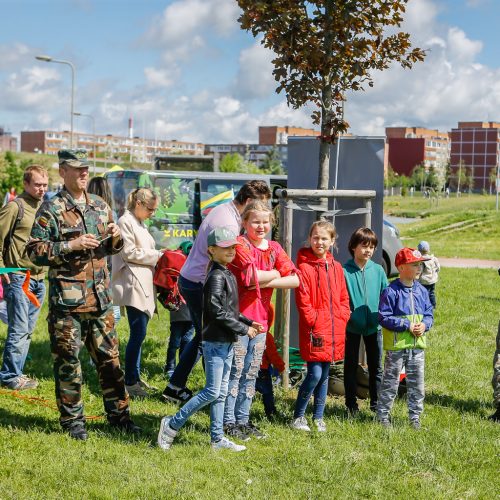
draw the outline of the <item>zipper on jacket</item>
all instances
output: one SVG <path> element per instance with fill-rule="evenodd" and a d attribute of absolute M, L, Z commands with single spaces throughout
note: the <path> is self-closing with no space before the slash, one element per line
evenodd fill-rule
<path fill-rule="evenodd" d="M 334 362 L 335 337 L 334 336 L 334 320 L 333 305 L 332 288 L 330 279 L 328 262 L 326 262 L 326 275 L 328 287 L 329 295 L 330 314 L 332 323 L 332 358 Z M 333 269 L 335 274 L 335 266 Z"/>
<path fill-rule="evenodd" d="M 369 326 L 368 325 L 368 310 L 367 297 L 366 282 L 366 278 L 365 274 L 366 264 L 362 270 L 363 287 L 364 291 L 365 309 L 365 327 Z"/>
<path fill-rule="evenodd" d="M 412 323 L 415 324 L 415 308 L 414 303 L 413 286 L 410 290 L 410 299 L 411 309 L 412 319 Z M 417 338 L 412 334 L 413 336 L 414 347 L 416 347 Z"/>

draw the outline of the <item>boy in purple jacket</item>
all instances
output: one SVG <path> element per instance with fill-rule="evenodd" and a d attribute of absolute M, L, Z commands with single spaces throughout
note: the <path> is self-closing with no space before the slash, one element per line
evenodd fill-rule
<path fill-rule="evenodd" d="M 423 410 L 424 392 L 424 350 L 426 346 L 426 334 L 433 324 L 433 309 L 427 290 L 417 281 L 421 270 L 421 263 L 426 259 L 418 250 L 403 248 L 396 255 L 395 262 L 400 274 L 399 279 L 394 280 L 382 293 L 379 306 L 379 321 L 383 331 L 383 346 L 386 351 L 384 370 L 377 406 L 377 419 L 385 428 L 390 426 L 389 414 L 398 391 L 399 379 L 403 366 L 406 371 L 408 412 L 411 425 L 415 429 L 420 429 L 420 416 Z"/>

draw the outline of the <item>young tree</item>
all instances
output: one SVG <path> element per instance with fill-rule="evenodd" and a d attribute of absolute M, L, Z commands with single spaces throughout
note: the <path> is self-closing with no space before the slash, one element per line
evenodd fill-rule
<path fill-rule="evenodd" d="M 267 152 L 265 157 L 260 167 L 261 170 L 266 173 L 278 175 L 284 173 L 283 167 L 281 159 L 280 154 L 277 148 L 273 147 Z"/>
<path fill-rule="evenodd" d="M 24 187 L 23 182 L 24 169 L 31 162 L 26 160 L 20 164 L 16 160 L 15 156 L 12 152 L 8 151 L 4 154 L 4 159 L 0 158 L 0 191 L 2 195 L 8 192 L 13 187 L 15 188 L 17 194 L 21 193 Z"/>
<path fill-rule="evenodd" d="M 319 108 L 312 113 L 313 123 L 321 125 L 318 189 L 327 189 L 329 178 L 330 145 L 334 143 L 337 137 L 348 129 L 348 123 L 344 120 L 343 107 L 347 92 L 363 90 L 366 85 L 373 86 L 373 72 L 387 69 L 393 61 L 409 69 L 415 62 L 424 60 L 425 53 L 420 49 L 411 47 L 409 34 L 397 30 L 401 25 L 408 0 L 237 0 L 242 12 L 239 21 L 242 28 L 251 32 L 255 37 L 263 35 L 261 44 L 275 52 L 273 76 L 278 83 L 277 92 L 285 92 L 288 105 L 297 109 L 311 102 Z"/>
<path fill-rule="evenodd" d="M 489 194 L 491 195 L 494 190 L 496 193 L 496 187 L 497 171 L 497 167 L 491 167 L 490 169 L 489 182 Z"/>

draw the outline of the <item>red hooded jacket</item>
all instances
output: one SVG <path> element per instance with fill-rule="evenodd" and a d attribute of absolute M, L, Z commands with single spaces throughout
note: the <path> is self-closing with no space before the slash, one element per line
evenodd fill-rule
<path fill-rule="evenodd" d="M 301 357 L 308 362 L 330 362 L 343 359 L 345 350 L 345 328 L 350 315 L 349 298 L 342 267 L 339 263 L 335 261 L 331 253 L 327 253 L 326 259 L 319 259 L 310 248 L 301 248 L 298 253 L 297 260 L 297 266 L 301 274 L 301 283 L 299 288 L 295 290 L 296 303 L 299 313 L 299 344 Z"/>

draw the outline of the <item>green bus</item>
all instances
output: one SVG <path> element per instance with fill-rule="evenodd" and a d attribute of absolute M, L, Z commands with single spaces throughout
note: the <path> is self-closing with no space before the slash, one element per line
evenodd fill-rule
<path fill-rule="evenodd" d="M 267 182 L 273 193 L 277 189 L 286 187 L 287 176 L 209 172 L 116 170 L 105 174 L 111 190 L 113 201 L 113 209 L 117 218 L 122 215 L 126 207 L 128 194 L 135 189 L 141 187 L 147 187 L 153 189 L 160 197 L 158 209 L 153 217 L 147 221 L 149 228 L 158 248 L 176 249 L 184 240 L 193 240 L 202 221 L 212 208 L 220 204 L 232 200 L 243 184 L 250 180 L 258 179 Z M 273 195 L 273 204 L 277 202 Z"/>

